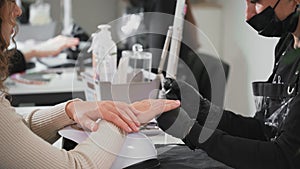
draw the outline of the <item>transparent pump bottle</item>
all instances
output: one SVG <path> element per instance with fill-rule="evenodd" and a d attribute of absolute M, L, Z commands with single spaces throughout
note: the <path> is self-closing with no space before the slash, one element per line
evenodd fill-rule
<path fill-rule="evenodd" d="M 127 73 L 131 74 L 130 75 L 128 78 L 130 79 L 136 76 L 141 72 L 144 71 L 142 78 L 140 81 L 145 82 L 149 81 L 150 79 L 151 68 L 152 62 L 152 55 L 150 52 L 146 52 L 143 50 L 143 46 L 140 44 L 134 44 L 132 48 L 132 51 L 129 50 L 125 51 L 122 52 L 122 57 L 127 58 L 128 60 L 128 69 Z"/>
<path fill-rule="evenodd" d="M 93 34 L 93 39 L 92 43 L 91 50 L 93 50 L 93 65 L 94 77 L 99 80 L 102 81 L 108 81 L 112 82 L 113 76 L 114 76 L 116 72 L 117 62 L 117 48 L 115 43 L 112 39 L 110 30 L 111 26 L 109 25 L 100 25 L 98 26 L 99 32 Z"/>

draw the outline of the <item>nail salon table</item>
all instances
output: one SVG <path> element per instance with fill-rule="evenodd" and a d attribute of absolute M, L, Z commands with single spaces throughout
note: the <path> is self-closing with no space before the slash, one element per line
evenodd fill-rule
<path fill-rule="evenodd" d="M 82 81 L 78 79 L 76 70 L 74 67 L 66 68 L 62 68 L 48 69 L 44 66 L 37 63 L 35 69 L 26 71 L 26 74 L 15 74 L 6 80 L 6 86 L 8 87 L 9 91 L 8 91 L 12 98 L 12 106 L 37 106 L 54 105 L 61 102 L 74 98 L 78 98 L 85 99 L 84 94 L 84 85 Z"/>

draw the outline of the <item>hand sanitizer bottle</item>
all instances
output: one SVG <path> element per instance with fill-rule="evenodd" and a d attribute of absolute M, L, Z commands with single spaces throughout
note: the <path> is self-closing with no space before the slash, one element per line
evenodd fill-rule
<path fill-rule="evenodd" d="M 111 26 L 109 25 L 100 25 L 98 26 L 99 32 L 93 34 L 92 37 L 93 37 L 92 44 L 90 50 L 93 50 L 93 63 L 94 77 L 99 80 L 102 81 L 107 81 L 112 82 L 113 76 L 115 75 L 117 66 L 117 48 L 115 43 L 112 39 L 110 30 Z"/>

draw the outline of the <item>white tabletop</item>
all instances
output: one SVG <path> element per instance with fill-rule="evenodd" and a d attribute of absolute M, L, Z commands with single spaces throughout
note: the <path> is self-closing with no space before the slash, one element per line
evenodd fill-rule
<path fill-rule="evenodd" d="M 73 68 L 69 68 L 67 69 L 57 69 L 52 71 L 56 71 L 60 72 L 56 74 L 48 83 L 40 85 L 25 84 L 13 81 L 10 79 L 7 80 L 9 81 L 7 86 L 10 94 L 30 94 L 49 93 L 70 92 L 75 92 L 84 91 L 84 85 L 82 81 L 78 80 L 76 70 Z"/>

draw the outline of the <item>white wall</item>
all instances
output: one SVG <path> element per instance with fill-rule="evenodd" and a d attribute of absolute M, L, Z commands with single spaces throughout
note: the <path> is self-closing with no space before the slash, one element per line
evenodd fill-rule
<path fill-rule="evenodd" d="M 83 27 L 87 32 L 91 34 L 97 30 L 97 25 L 107 23 L 113 21 L 117 17 L 119 9 L 118 2 L 120 0 L 72 0 L 73 9 L 73 18 L 75 22 L 76 23 Z M 62 2 L 63 4 L 63 0 L 47 0 L 45 1 L 51 4 L 51 14 L 54 19 L 60 21 L 58 22 L 62 22 L 63 15 L 61 5 Z"/>
<path fill-rule="evenodd" d="M 192 8 L 193 15 L 195 19 L 196 24 L 199 30 L 199 32 L 197 32 L 200 45 L 199 52 L 208 54 L 212 56 L 218 56 L 216 55 L 222 56 L 222 38 L 223 38 L 221 33 L 222 21 L 222 6 L 215 3 L 202 3 L 196 2 L 192 4 Z"/>
<path fill-rule="evenodd" d="M 92 33 L 96 31 L 99 24 L 105 24 L 110 22 L 116 19 L 118 12 L 118 1 L 120 0 L 73 0 L 73 12 L 74 20 L 79 23 L 90 33 Z"/>
<path fill-rule="evenodd" d="M 260 37 L 245 21 L 245 1 L 229 0 L 219 0 L 219 2 L 223 7 L 223 22 L 224 26 L 222 32 L 223 36 L 223 54 L 222 58 L 230 64 L 230 69 L 231 69 L 227 86 L 227 90 L 225 104 L 227 108 L 245 115 L 253 115 L 255 112 L 255 107 L 252 92 L 251 82 L 258 80 L 266 80 L 272 70 L 274 50 L 275 45 L 278 39 L 272 38 L 273 39 Z"/>

